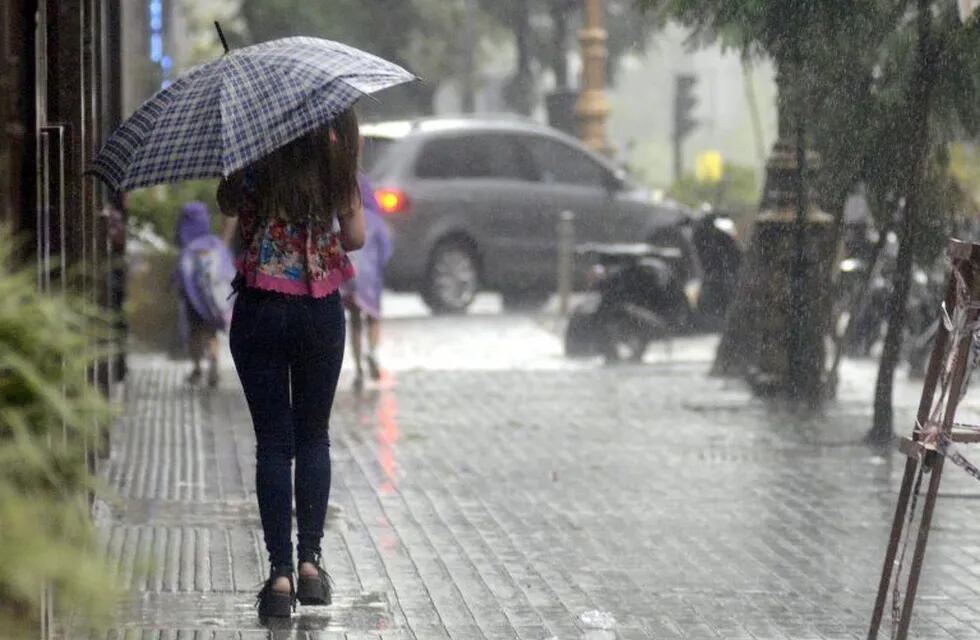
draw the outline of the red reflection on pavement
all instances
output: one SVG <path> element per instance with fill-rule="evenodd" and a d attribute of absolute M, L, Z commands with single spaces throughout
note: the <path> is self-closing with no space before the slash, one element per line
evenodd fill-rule
<path fill-rule="evenodd" d="M 393 382 L 390 378 L 385 380 L 381 390 L 377 412 L 377 417 L 380 429 L 378 435 L 378 457 L 385 479 L 379 490 L 386 495 L 395 492 L 397 481 L 396 477 L 397 465 L 395 458 L 395 449 L 400 433 L 397 417 L 398 411 L 398 404 L 396 396 L 393 390 Z"/>

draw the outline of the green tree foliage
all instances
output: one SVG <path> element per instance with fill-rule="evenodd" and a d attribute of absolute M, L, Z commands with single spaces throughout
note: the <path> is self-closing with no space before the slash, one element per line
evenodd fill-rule
<path fill-rule="evenodd" d="M 182 73 L 191 67 L 218 58 L 223 52 L 223 48 L 214 26 L 215 21 L 219 22 L 226 37 L 233 39 L 243 31 L 244 25 L 235 3 L 197 2 L 184 2 L 182 8 L 185 14 L 187 32 L 183 35 L 189 43 L 186 59 L 178 61 L 182 66 L 175 71 Z"/>
<path fill-rule="evenodd" d="M 955 143 L 950 146 L 950 171 L 957 183 L 962 189 L 970 204 L 975 208 L 980 206 L 980 148 L 975 144 Z"/>
<path fill-rule="evenodd" d="M 88 384 L 88 367 L 92 362 L 94 337 L 106 330 L 104 321 L 82 300 L 38 294 L 35 269 L 13 272 L 5 267 L 0 279 L 0 627 L 4 638 L 38 638 L 42 587 L 46 585 L 55 591 L 60 611 L 81 611 L 91 624 L 110 614 L 116 595 L 108 569 L 100 558 L 88 507 L 88 494 L 97 487 L 87 468 L 85 442 L 94 443 L 109 420 L 109 409 L 98 391 Z M 8 240 L 0 244 L 0 265 L 11 265 L 11 247 Z"/>
<path fill-rule="evenodd" d="M 913 17 L 915 4 L 912 0 L 872 0 L 858 3 L 834 0 L 641 0 L 656 19 L 673 18 L 695 29 L 695 38 L 705 41 L 719 40 L 749 56 L 764 55 L 772 58 L 780 68 L 780 88 L 787 113 L 792 118 L 793 104 L 805 119 L 809 142 L 822 158 L 820 169 L 815 175 L 821 200 L 832 213 L 839 213 L 847 196 L 857 182 L 865 181 L 879 201 L 892 200 L 892 205 L 875 208 L 884 216 L 891 214 L 907 180 L 908 135 L 914 111 L 907 102 L 917 44 Z M 936 29 L 944 34 L 937 43 L 942 52 L 935 69 L 937 76 L 932 121 L 933 142 L 940 145 L 965 134 L 975 137 L 980 115 L 977 58 L 980 47 L 976 26 L 963 27 L 957 18 L 955 2 L 930 2 L 937 14 Z"/>
<path fill-rule="evenodd" d="M 748 219 L 757 207 L 759 200 L 759 187 L 755 172 L 752 168 L 725 163 L 722 180 L 717 183 L 701 181 L 693 174 L 687 174 L 672 184 L 667 194 L 677 201 L 696 209 L 706 204 L 717 210 L 731 215 L 737 222 L 739 227 L 743 229 L 747 226 Z"/>
<path fill-rule="evenodd" d="M 379 115 L 407 115 L 432 113 L 434 92 L 441 82 L 454 81 L 460 86 L 465 110 L 472 106 L 472 97 L 487 64 L 502 51 L 501 43 L 513 42 L 516 64 L 506 97 L 514 110 L 528 113 L 538 100 L 543 72 L 549 70 L 560 76 L 567 53 L 578 46 L 574 36 L 581 20 L 578 0 L 370 0 L 242 0 L 241 15 L 247 32 L 246 43 L 293 35 L 313 35 L 340 40 L 398 62 L 419 75 L 424 82 L 393 89 L 382 105 L 363 105 Z M 640 19 L 634 0 L 606 0 L 611 74 L 627 51 L 643 49 L 653 24 Z M 556 33 L 564 33 L 566 38 L 556 38 Z"/>
<path fill-rule="evenodd" d="M 470 0 L 331 0 L 243 0 L 241 10 L 248 32 L 248 41 L 253 42 L 295 35 L 308 35 L 335 39 L 364 49 L 405 66 L 422 78 L 424 82 L 393 89 L 387 101 L 395 113 L 431 113 L 434 88 L 443 80 L 466 80 L 463 76 L 478 72 L 468 60 L 479 55 L 481 48 L 494 34 L 492 21 Z"/>
<path fill-rule="evenodd" d="M 130 221 L 134 223 L 148 225 L 156 234 L 173 244 L 178 219 L 183 205 L 192 201 L 201 201 L 207 205 L 211 214 L 212 231 L 219 232 L 222 222 L 222 217 L 216 201 L 217 180 L 199 180 L 170 185 L 162 185 L 139 190 L 127 194 L 126 206 Z"/>
<path fill-rule="evenodd" d="M 641 0 L 660 19 L 673 18 L 694 29 L 694 41 L 719 41 L 742 52 L 746 57 L 767 56 L 777 64 L 781 102 L 780 109 L 786 134 L 798 116 L 804 117 L 810 143 L 821 159 L 820 170 L 815 176 L 821 202 L 834 213 L 840 214 L 848 193 L 859 180 L 864 156 L 875 143 L 876 112 L 867 108 L 872 89 L 872 79 L 880 58 L 878 47 L 894 29 L 904 12 L 883 10 L 893 2 L 874 0 L 854 4 L 843 0 Z"/>
<path fill-rule="evenodd" d="M 559 89 L 567 89 L 566 83 L 573 84 L 567 77 L 566 59 L 570 50 L 577 49 L 578 41 L 575 36 L 582 23 L 582 2 L 578 0 L 477 0 L 487 13 L 513 34 L 517 53 L 517 66 L 508 91 L 510 105 L 518 111 L 528 111 L 538 93 L 542 72 L 549 69 L 554 75 Z M 656 23 L 643 19 L 634 0 L 604 0 L 608 56 L 608 75 L 610 83 L 614 82 L 619 62 L 630 52 L 643 52 Z"/>

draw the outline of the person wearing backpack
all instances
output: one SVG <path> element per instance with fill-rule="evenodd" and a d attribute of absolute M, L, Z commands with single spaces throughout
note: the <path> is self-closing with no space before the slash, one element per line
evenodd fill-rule
<path fill-rule="evenodd" d="M 178 309 L 181 334 L 192 362 L 192 370 L 186 381 L 194 386 L 203 380 L 202 360 L 208 360 L 207 385 L 214 389 L 219 383 L 218 343 L 217 334 L 228 329 L 231 311 L 231 285 L 235 272 L 230 253 L 222 239 L 211 233 L 209 210 L 203 202 L 194 201 L 184 204 L 177 224 L 176 237 L 179 254 L 175 276 L 178 292 Z"/>
<path fill-rule="evenodd" d="M 354 385 L 356 391 L 362 390 L 364 383 L 363 364 L 366 360 L 369 375 L 374 382 L 381 379 L 381 370 L 377 353 L 381 331 L 381 304 L 385 264 L 390 260 L 392 253 L 392 242 L 368 178 L 362 174 L 358 179 L 359 189 L 363 205 L 366 233 L 364 246 L 350 257 L 356 269 L 356 277 L 341 288 L 344 303 L 350 315 L 350 340 L 356 369 Z M 366 325 L 367 353 L 362 352 Z"/>

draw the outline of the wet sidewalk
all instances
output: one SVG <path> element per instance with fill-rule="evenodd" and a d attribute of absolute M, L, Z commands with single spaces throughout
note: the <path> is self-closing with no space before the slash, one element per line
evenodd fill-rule
<path fill-rule="evenodd" d="M 282 638 L 333 639 L 691 639 L 864 638 L 903 461 L 891 454 L 879 455 L 858 443 L 866 427 L 873 368 L 860 364 L 847 367 L 841 399 L 826 420 L 805 420 L 753 399 L 739 384 L 706 377 L 711 343 L 680 342 L 669 359 L 664 351 L 645 366 L 615 367 L 563 362 L 555 335 L 533 319 L 478 315 L 453 319 L 395 320 L 388 327 L 390 373 L 382 383 L 357 397 L 343 378 L 332 427 L 333 486 L 324 547 L 326 564 L 335 582 L 334 606 L 300 609 L 291 621 L 271 631 L 259 623 L 252 603 L 266 568 L 254 492 L 253 440 L 247 410 L 232 371 L 215 391 L 189 389 L 183 385 L 184 368 L 154 356 L 135 357 L 122 420 L 113 434 L 113 452 L 104 473 L 119 497 L 101 516 L 108 552 L 132 591 L 111 638 L 169 639 Z M 912 637 L 919 638 L 976 638 L 980 632 L 980 487 L 951 468 L 936 515 Z M 903 382 L 898 394 L 905 416 L 916 401 L 916 384 Z M 505 343 L 517 354 L 509 365 L 499 351 Z"/>

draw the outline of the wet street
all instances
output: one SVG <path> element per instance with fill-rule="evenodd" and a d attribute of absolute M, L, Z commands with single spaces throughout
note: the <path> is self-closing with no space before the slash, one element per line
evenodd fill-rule
<path fill-rule="evenodd" d="M 753 398 L 741 384 L 707 376 L 716 338 L 695 337 L 652 346 L 646 364 L 614 367 L 562 358 L 558 321 L 553 316 L 503 315 L 495 298 L 483 298 L 468 316 L 431 318 L 413 297 L 389 299 L 382 363 L 387 370 L 383 382 L 355 395 L 349 370 L 342 378 L 332 425 L 333 485 L 324 552 L 336 593 L 331 608 L 305 608 L 271 631 L 260 623 L 252 603 L 267 570 L 254 494 L 253 438 L 243 396 L 231 369 L 217 391 L 191 390 L 182 383 L 188 367 L 153 355 L 134 356 L 123 421 L 117 426 L 105 475 L 119 499 L 99 509 L 106 546 L 133 595 L 121 606 L 119 627 L 107 637 L 133 639 L 501 639 L 864 639 L 903 463 L 897 454 L 876 452 L 858 443 L 869 425 L 873 363 L 846 363 L 838 401 L 821 418 L 806 418 Z M 980 522 L 974 517 L 980 486 L 950 465 L 944 479 L 913 626 L 914 638 L 976 638 L 980 632 Z M 904 434 L 918 397 L 918 385 L 900 374 L 898 428 Z M 980 412 L 980 403 L 969 397 L 962 418 Z"/>

